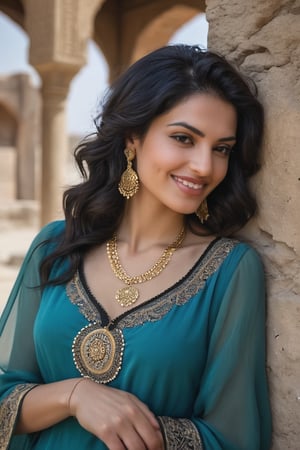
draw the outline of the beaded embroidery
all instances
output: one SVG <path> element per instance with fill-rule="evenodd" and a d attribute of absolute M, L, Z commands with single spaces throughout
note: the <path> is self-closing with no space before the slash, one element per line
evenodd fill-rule
<path fill-rule="evenodd" d="M 197 428 L 191 420 L 182 418 L 174 418 L 163 416 L 158 418 L 163 432 L 165 444 L 166 449 L 171 450 L 203 450 L 203 446 L 202 441 Z"/>
<path fill-rule="evenodd" d="M 110 330 L 106 328 L 102 328 L 100 323 L 96 322 L 81 329 L 74 339 L 72 349 L 74 362 L 81 375 L 92 379 L 97 382 L 105 384 L 115 379 L 121 368 L 124 346 L 124 338 L 121 330 L 117 329 Z"/>

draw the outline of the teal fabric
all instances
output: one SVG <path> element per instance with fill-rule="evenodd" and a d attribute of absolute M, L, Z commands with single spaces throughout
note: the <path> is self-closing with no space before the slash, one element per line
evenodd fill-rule
<path fill-rule="evenodd" d="M 153 318 L 147 315 L 152 302 L 137 307 L 134 313 L 144 318 L 142 322 L 123 328 L 125 347 L 122 368 L 118 375 L 109 385 L 131 392 L 147 404 L 156 415 L 190 419 L 197 427 L 206 450 L 266 450 L 270 448 L 271 422 L 265 368 L 265 296 L 263 267 L 255 251 L 245 243 L 237 243 L 219 266 L 198 289 L 182 302 L 178 301 L 166 312 Z M 70 301 L 65 286 L 47 287 L 42 294 L 39 288 L 31 289 L 39 284 L 38 268 L 41 260 L 55 244 L 39 245 L 47 238 L 61 234 L 65 222 L 55 222 L 44 228 L 31 246 L 0 322 L 0 366 L 3 372 L 0 378 L 0 400 L 4 401 L 16 385 L 23 383 L 48 383 L 80 376 L 72 359 L 72 342 L 78 331 L 89 323 L 78 306 Z M 10 449 L 61 450 L 78 449 L 101 450 L 107 448 L 103 443 L 80 427 L 73 417 L 34 436 L 11 438 Z M 195 278 L 196 271 L 201 270 L 201 259 L 179 283 L 152 300 L 153 304 L 163 306 L 165 299 L 175 299 L 181 285 Z M 133 313 L 128 311 L 127 320 Z M 19 443 L 25 437 L 25 443 Z"/>

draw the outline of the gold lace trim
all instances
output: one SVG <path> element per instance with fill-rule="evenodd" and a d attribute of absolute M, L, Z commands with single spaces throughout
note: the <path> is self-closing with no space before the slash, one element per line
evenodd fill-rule
<path fill-rule="evenodd" d="M 211 248 L 206 253 L 183 280 L 153 299 L 133 309 L 117 321 L 119 329 L 137 326 L 149 321 L 157 321 L 164 317 L 171 309 L 174 305 L 182 305 L 189 301 L 205 284 L 206 280 L 215 273 L 225 259 L 232 250 L 239 242 L 233 239 L 223 238 L 215 242 Z M 101 315 L 93 303 L 81 282 L 78 272 L 68 284 L 66 288 L 67 294 L 71 302 L 79 307 L 80 311 L 88 321 L 102 323 Z"/>
<path fill-rule="evenodd" d="M 178 418 L 173 418 L 165 416 L 162 416 L 158 418 L 162 429 L 165 443 L 165 450 L 203 450 L 203 444 L 199 433 L 196 427 L 192 421 L 188 419 Z"/>
<path fill-rule="evenodd" d="M 24 397 L 36 384 L 21 384 L 17 385 L 11 393 L 1 402 L 0 407 L 0 450 L 5 450 L 8 448 L 18 414 L 19 408 Z"/>

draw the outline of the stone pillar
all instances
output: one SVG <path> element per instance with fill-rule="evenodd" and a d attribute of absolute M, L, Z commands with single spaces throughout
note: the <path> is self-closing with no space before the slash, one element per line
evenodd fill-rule
<path fill-rule="evenodd" d="M 41 223 L 44 224 L 52 220 L 62 216 L 62 194 L 64 186 L 66 161 L 67 160 L 68 140 L 66 130 L 66 112 L 65 105 L 70 81 L 72 77 L 70 73 L 61 71 L 59 67 L 53 67 L 49 70 L 39 71 L 42 79 L 42 128 L 43 132 L 42 137 L 42 146 L 43 150 L 42 155 L 41 192 Z"/>
<path fill-rule="evenodd" d="M 67 139 L 65 123 L 65 104 L 71 79 L 85 63 L 87 39 L 92 36 L 94 17 L 97 11 L 101 7 L 104 0 L 52 0 L 47 1 L 25 0 L 26 20 L 25 27 L 30 39 L 30 45 L 29 58 L 31 63 L 41 75 L 42 81 L 42 132 L 41 221 L 42 225 L 60 216 L 67 145 Z"/>
<path fill-rule="evenodd" d="M 17 139 L 17 164 L 16 199 L 31 200 L 36 199 L 37 191 L 36 166 L 40 145 L 38 129 L 40 124 L 38 122 L 40 114 L 40 99 L 39 92 L 31 86 L 29 76 L 25 74 L 19 74 L 17 79 L 19 86 L 19 121 Z"/>

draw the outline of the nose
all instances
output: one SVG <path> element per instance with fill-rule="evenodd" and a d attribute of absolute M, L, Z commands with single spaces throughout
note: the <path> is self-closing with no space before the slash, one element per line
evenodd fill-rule
<path fill-rule="evenodd" d="M 213 153 L 211 148 L 207 145 L 202 145 L 199 147 L 195 147 L 194 151 L 191 157 L 190 163 L 190 167 L 193 172 L 199 176 L 203 177 L 207 177 L 211 175 L 213 168 Z"/>

